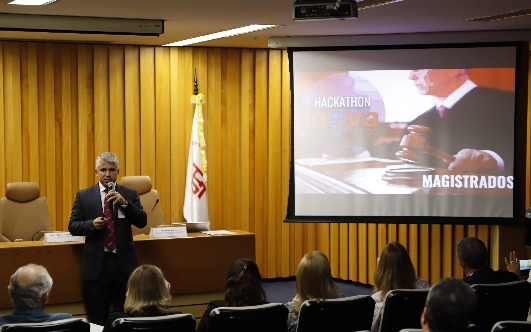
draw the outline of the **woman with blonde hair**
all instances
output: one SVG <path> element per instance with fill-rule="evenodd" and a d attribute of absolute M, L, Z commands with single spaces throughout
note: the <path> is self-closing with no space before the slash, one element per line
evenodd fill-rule
<path fill-rule="evenodd" d="M 372 297 L 375 301 L 375 307 L 371 332 L 377 332 L 379 328 L 381 317 L 381 312 L 385 302 L 385 297 L 389 291 L 396 289 L 412 289 L 429 288 L 430 286 L 426 280 L 418 279 L 413 264 L 406 248 L 398 242 L 394 242 L 386 245 L 381 254 L 379 259 L 374 277 L 375 287 Z"/>
<path fill-rule="evenodd" d="M 340 293 L 332 278 L 330 265 L 327 256 L 323 253 L 319 251 L 313 251 L 305 255 L 300 261 L 297 269 L 296 282 L 296 289 L 297 293 L 291 302 L 284 304 L 289 310 L 288 319 L 287 323 L 289 332 L 297 330 L 299 312 L 302 305 L 306 300 L 323 300 L 336 298 L 340 298 Z"/>
<path fill-rule="evenodd" d="M 171 314 L 177 314 L 181 312 L 174 312 L 169 310 L 171 298 L 170 289 L 170 283 L 165 279 L 161 269 L 153 265 L 142 265 L 134 270 L 128 279 L 126 297 L 124 307 L 124 312 L 116 312 L 111 314 L 103 331 L 106 332 L 112 330 L 112 322 L 118 318 L 131 317 L 146 317 L 161 316 Z"/>

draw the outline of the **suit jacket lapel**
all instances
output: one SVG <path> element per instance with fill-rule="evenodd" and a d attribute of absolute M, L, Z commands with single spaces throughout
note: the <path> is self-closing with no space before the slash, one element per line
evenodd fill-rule
<path fill-rule="evenodd" d="M 103 206 L 101 198 L 101 194 L 100 190 L 99 183 L 92 187 L 92 191 L 95 193 L 91 196 L 92 201 L 93 200 L 91 203 L 92 206 L 93 204 L 95 211 L 98 207 L 100 211 L 101 209 L 101 213 L 102 217 L 104 215 Z"/>
<path fill-rule="evenodd" d="M 118 184 L 116 184 L 115 190 L 125 199 L 127 199 L 125 193 L 122 186 Z M 113 213 L 114 211 L 114 220 L 117 221 L 118 219 L 118 209 L 119 205 L 117 205 L 115 209 L 114 207 Z M 115 226 L 116 228 L 116 225 Z"/>

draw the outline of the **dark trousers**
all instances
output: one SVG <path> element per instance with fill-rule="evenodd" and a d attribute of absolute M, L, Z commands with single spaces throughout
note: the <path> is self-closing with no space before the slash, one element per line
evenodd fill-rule
<path fill-rule="evenodd" d="M 106 252 L 104 256 L 104 261 L 101 275 L 99 279 L 93 280 L 84 280 L 84 299 L 85 307 L 89 322 L 104 326 L 108 318 L 111 303 L 113 306 L 114 311 L 124 311 L 125 296 L 127 284 L 127 277 L 120 270 L 116 254 Z"/>

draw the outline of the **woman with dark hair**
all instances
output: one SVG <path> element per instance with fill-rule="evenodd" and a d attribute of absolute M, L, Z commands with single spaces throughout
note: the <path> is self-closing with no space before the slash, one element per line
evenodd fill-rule
<path fill-rule="evenodd" d="M 313 251 L 305 255 L 300 261 L 297 269 L 296 284 L 296 289 L 297 293 L 291 302 L 284 304 L 289 310 L 287 323 L 288 331 L 293 332 L 297 330 L 298 324 L 298 318 L 300 309 L 304 301 L 309 300 L 321 300 L 339 298 L 341 295 L 332 278 L 330 265 L 327 256 L 323 253 L 319 251 Z"/>
<path fill-rule="evenodd" d="M 207 331 L 209 320 L 209 315 L 211 311 L 218 307 L 235 307 L 261 305 L 267 303 L 266 295 L 262 285 L 261 275 L 258 266 L 252 259 L 240 258 L 233 263 L 229 270 L 226 282 L 225 291 L 225 300 L 211 300 L 198 325 L 197 332 L 203 332 Z"/>
<path fill-rule="evenodd" d="M 170 283 L 164 277 L 162 272 L 158 267 L 151 265 L 142 265 L 135 269 L 130 276 L 128 280 L 127 287 L 126 298 L 124 306 L 124 312 L 115 312 L 110 314 L 108 321 L 104 328 L 103 332 L 111 331 L 114 320 L 126 317 L 146 317 L 161 316 L 171 314 L 177 314 L 182 312 L 174 312 L 169 310 L 171 298 L 170 290 Z"/>
<path fill-rule="evenodd" d="M 385 298 L 388 292 L 394 289 L 414 289 L 429 288 L 430 286 L 426 280 L 418 279 L 413 264 L 406 248 L 398 242 L 394 242 L 386 245 L 381 254 L 379 259 L 374 277 L 375 287 L 372 297 L 375 301 L 375 307 L 371 332 L 377 332 L 379 328 L 381 317 L 381 312 L 385 302 Z"/>

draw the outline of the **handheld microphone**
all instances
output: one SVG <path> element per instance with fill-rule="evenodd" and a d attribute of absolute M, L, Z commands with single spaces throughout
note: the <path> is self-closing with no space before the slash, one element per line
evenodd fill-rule
<path fill-rule="evenodd" d="M 158 205 L 159 201 L 159 199 L 157 198 L 155 203 L 153 207 L 147 214 L 148 215 L 152 213 L 157 205 Z"/>
<path fill-rule="evenodd" d="M 114 191 L 115 189 L 116 183 L 111 181 L 111 182 L 108 183 L 108 191 L 111 192 L 109 191 Z M 114 214 L 114 201 L 113 204 L 110 205 L 110 208 L 113 212 Z"/>

